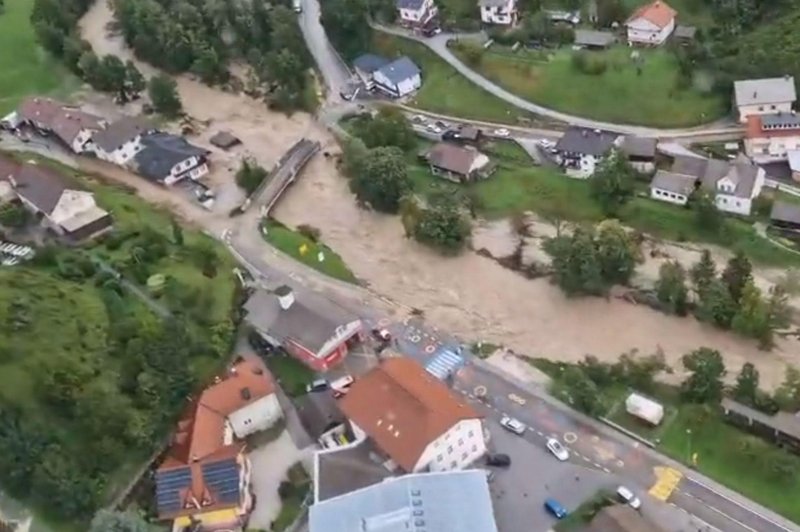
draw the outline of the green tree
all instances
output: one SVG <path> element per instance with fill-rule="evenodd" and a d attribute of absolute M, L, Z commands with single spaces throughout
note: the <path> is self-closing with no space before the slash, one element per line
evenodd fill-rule
<path fill-rule="evenodd" d="M 597 416 L 602 414 L 604 410 L 604 406 L 600 398 L 600 394 L 597 385 L 590 379 L 586 375 L 581 369 L 576 366 L 568 366 L 562 375 L 560 382 L 568 396 L 569 403 L 577 409 L 585 413 L 593 416 Z"/>
<path fill-rule="evenodd" d="M 370 48 L 372 35 L 372 28 L 367 22 L 369 9 L 367 0 L 329 0 L 321 4 L 321 14 L 320 21 L 324 27 L 334 46 L 345 58 L 351 60 Z"/>
<path fill-rule="evenodd" d="M 706 190 L 698 189 L 691 195 L 690 203 L 695 215 L 695 223 L 700 230 L 710 233 L 717 233 L 721 228 L 723 221 L 722 215 L 716 206 L 714 199 Z"/>
<path fill-rule="evenodd" d="M 682 394 L 689 402 L 702 403 L 715 402 L 721 399 L 723 387 L 722 379 L 726 373 L 724 362 L 721 355 L 718 351 L 703 347 L 682 356 L 682 362 L 685 369 L 692 373 L 681 385 Z"/>
<path fill-rule="evenodd" d="M 710 286 L 715 279 L 717 274 L 716 269 L 716 265 L 709 250 L 704 249 L 701 256 L 700 260 L 691 267 L 690 272 L 690 277 L 696 294 L 700 295 Z"/>
<path fill-rule="evenodd" d="M 191 71 L 198 76 L 205 83 L 210 85 L 224 81 L 228 73 L 223 62 L 220 60 L 219 56 L 214 48 L 206 44 L 200 45 L 195 53 L 195 58 L 192 64 Z"/>
<path fill-rule="evenodd" d="M 93 87 L 99 87 L 102 83 L 103 75 L 100 60 L 94 52 L 89 49 L 81 54 L 77 66 L 80 76 Z"/>
<path fill-rule="evenodd" d="M 772 329 L 770 319 L 769 306 L 762 296 L 761 292 L 750 279 L 745 285 L 742 291 L 737 311 L 731 323 L 732 329 L 742 335 L 757 339 L 762 348 L 771 348 L 773 341 Z"/>
<path fill-rule="evenodd" d="M 736 384 L 733 389 L 733 396 L 737 401 L 750 406 L 756 406 L 756 396 L 758 391 L 759 381 L 759 372 L 751 362 L 744 363 L 736 380 Z"/>
<path fill-rule="evenodd" d="M 716 279 L 700 294 L 700 299 L 695 311 L 698 319 L 712 323 L 719 327 L 726 329 L 731 328 L 731 323 L 737 311 L 737 307 L 724 283 L 720 280 Z"/>
<path fill-rule="evenodd" d="M 686 315 L 688 308 L 688 293 L 686 285 L 686 274 L 684 269 L 681 264 L 676 261 L 670 261 L 661 265 L 659 269 L 659 278 L 656 284 L 656 291 L 658 299 L 670 312 L 681 316 Z"/>
<path fill-rule="evenodd" d="M 350 180 L 350 187 L 360 202 L 367 204 L 379 212 L 395 213 L 399 210 L 400 199 L 411 190 L 411 183 L 407 174 L 407 165 L 402 151 L 396 147 L 379 147 L 371 150 L 367 153 L 361 165 L 360 171 Z"/>
<path fill-rule="evenodd" d="M 733 300 L 738 303 L 742 295 L 744 287 L 752 280 L 752 265 L 745 255 L 741 252 L 737 252 L 728 262 L 726 267 L 721 276 L 722 279 L 727 286 Z"/>
<path fill-rule="evenodd" d="M 800 407 L 800 371 L 797 367 L 790 365 L 786 365 L 784 380 L 775 392 L 775 400 L 781 410 L 792 412 L 796 412 Z"/>
<path fill-rule="evenodd" d="M 103 57 L 100 63 L 100 71 L 97 89 L 107 92 L 115 94 L 117 99 L 123 103 L 128 100 L 126 91 L 127 83 L 127 70 L 124 63 L 117 56 L 109 54 Z"/>
<path fill-rule="evenodd" d="M 240 167 L 235 174 L 235 178 L 237 185 L 245 191 L 249 195 L 253 193 L 261 184 L 267 176 L 268 172 L 254 160 L 249 158 L 244 158 L 241 163 Z"/>
<path fill-rule="evenodd" d="M 144 518 L 141 514 L 131 511 L 119 512 L 103 509 L 97 512 L 92 520 L 90 527 L 89 532 L 152 532 L 154 529 Z"/>
<path fill-rule="evenodd" d="M 134 98 L 138 97 L 146 88 L 147 86 L 146 80 L 134 63 L 130 60 L 125 62 L 126 76 L 126 89 L 130 96 Z"/>
<path fill-rule="evenodd" d="M 182 104 L 177 89 L 177 85 L 174 79 L 164 74 L 159 74 L 150 79 L 148 87 L 148 94 L 153 106 L 154 110 L 168 117 L 174 118 L 182 113 Z"/>
<path fill-rule="evenodd" d="M 567 295 L 572 296 L 584 294 L 599 295 L 603 294 L 607 288 L 603 275 L 602 269 L 595 244 L 593 231 L 583 228 L 578 228 L 572 235 L 558 237 L 548 240 L 545 244 L 545 250 L 552 258 L 552 263 L 557 283 Z"/>
<path fill-rule="evenodd" d="M 613 150 L 607 157 L 602 160 L 595 170 L 590 180 L 591 190 L 593 196 L 599 203 L 604 213 L 608 216 L 616 216 L 624 205 L 634 196 L 635 172 L 628 163 L 623 155 L 617 150 Z"/>
<path fill-rule="evenodd" d="M 173 242 L 179 247 L 183 246 L 184 242 L 184 237 L 181 225 L 177 221 L 172 218 L 171 222 L 173 238 Z"/>
<path fill-rule="evenodd" d="M 635 389 L 644 392 L 651 392 L 655 386 L 655 379 L 658 374 L 664 372 L 668 372 L 670 369 L 667 363 L 663 352 L 660 349 L 654 353 L 646 356 L 635 356 L 635 352 L 627 353 L 623 353 L 619 358 L 618 362 L 612 367 L 612 372 L 618 382 L 622 382 Z"/>
<path fill-rule="evenodd" d="M 459 43 L 460 50 L 464 57 L 467 64 L 472 67 L 478 67 L 482 61 L 484 49 L 480 44 L 469 41 Z"/>
<path fill-rule="evenodd" d="M 363 163 L 366 161 L 369 151 L 364 142 L 359 137 L 350 137 L 344 141 L 342 149 L 342 159 L 341 157 L 342 170 L 346 175 L 352 177 L 359 174 L 363 169 Z"/>
<path fill-rule="evenodd" d="M 414 228 L 413 234 L 416 240 L 437 249 L 446 254 L 455 254 L 461 251 L 466 245 L 471 234 L 471 226 L 469 222 L 461 211 L 461 206 L 451 197 L 440 200 L 427 208 L 423 209 Z"/>
<path fill-rule="evenodd" d="M 637 247 L 625 229 L 620 223 L 614 220 L 606 220 L 598 225 L 595 241 L 595 246 L 603 280 L 608 285 L 617 284 L 626 285 L 634 273 L 638 251 Z"/>
<path fill-rule="evenodd" d="M 368 148 L 384 146 L 395 146 L 405 151 L 411 150 L 417 146 L 417 137 L 405 115 L 397 109 L 389 107 L 383 107 L 375 117 L 367 120 L 358 135 Z"/>

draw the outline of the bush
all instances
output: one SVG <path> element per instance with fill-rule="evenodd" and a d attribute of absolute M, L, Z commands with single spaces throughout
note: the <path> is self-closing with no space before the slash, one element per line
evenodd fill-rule
<path fill-rule="evenodd" d="M 291 497 L 295 494 L 295 487 L 289 480 L 285 480 L 280 483 L 278 489 L 278 493 L 281 500 L 283 501 Z"/>
<path fill-rule="evenodd" d="M 590 52 L 583 50 L 573 52 L 572 59 L 572 64 L 575 69 L 584 74 L 588 75 L 597 76 L 602 75 L 606 71 L 608 66 L 607 62 L 604 58 Z"/>
<path fill-rule="evenodd" d="M 318 242 L 321 236 L 321 231 L 317 228 L 306 224 L 302 224 L 297 226 L 297 232 L 312 241 L 316 243 Z"/>

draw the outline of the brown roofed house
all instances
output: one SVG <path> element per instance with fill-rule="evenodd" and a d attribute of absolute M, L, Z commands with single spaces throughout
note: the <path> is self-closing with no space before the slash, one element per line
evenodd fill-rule
<path fill-rule="evenodd" d="M 374 446 L 387 456 L 389 466 L 397 466 L 405 472 L 438 471 L 461 469 L 472 463 L 486 452 L 481 416 L 437 378 L 415 361 L 407 358 L 398 357 L 387 359 L 356 381 L 339 403 L 340 409 L 351 422 L 354 434 L 370 438 Z"/>
<path fill-rule="evenodd" d="M 102 130 L 107 125 L 103 118 L 82 111 L 78 108 L 48 98 L 38 97 L 31 97 L 22 102 L 17 111 L 17 120 L 22 124 L 28 124 L 41 131 L 55 135 L 74 152 L 79 153 L 85 151 L 88 144 L 95 132 Z"/>
<path fill-rule="evenodd" d="M 655 0 L 636 9 L 625 23 L 627 31 L 627 37 L 629 45 L 642 45 L 657 46 L 663 44 L 673 32 L 676 22 L 677 12 L 663 0 Z"/>
<path fill-rule="evenodd" d="M 488 156 L 471 147 L 461 146 L 445 142 L 441 142 L 434 145 L 424 156 L 430 167 L 432 173 L 458 183 L 469 182 L 488 177 L 493 169 Z"/>

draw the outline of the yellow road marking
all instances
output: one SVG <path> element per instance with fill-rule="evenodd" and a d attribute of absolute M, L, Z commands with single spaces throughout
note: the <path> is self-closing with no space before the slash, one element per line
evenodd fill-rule
<path fill-rule="evenodd" d="M 682 473 L 674 468 L 664 467 L 655 467 L 654 469 L 657 479 L 656 483 L 649 489 L 649 494 L 655 498 L 665 502 L 668 499 L 677 487 L 683 477 Z"/>

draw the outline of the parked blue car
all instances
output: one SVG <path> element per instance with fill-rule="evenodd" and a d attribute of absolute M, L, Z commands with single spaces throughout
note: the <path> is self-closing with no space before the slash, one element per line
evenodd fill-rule
<path fill-rule="evenodd" d="M 562 519 L 567 516 L 568 512 L 559 502 L 551 498 L 549 498 L 544 501 L 544 506 L 546 510 L 558 519 Z"/>

